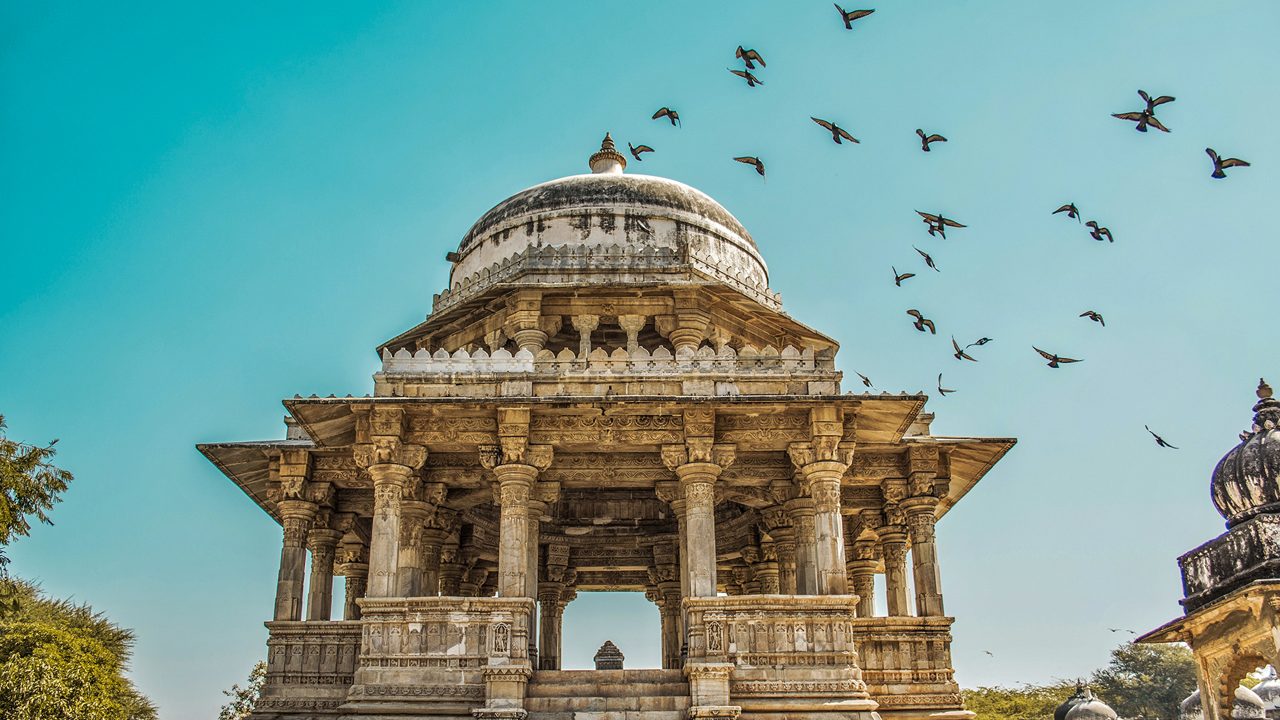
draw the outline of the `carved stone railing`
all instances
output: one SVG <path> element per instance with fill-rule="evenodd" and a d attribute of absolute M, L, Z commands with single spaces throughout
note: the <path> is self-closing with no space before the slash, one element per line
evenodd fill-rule
<path fill-rule="evenodd" d="M 870 718 L 876 707 L 863 680 L 853 630 L 856 596 L 841 595 L 817 596 L 744 595 L 730 597 L 688 598 L 683 602 L 688 618 L 689 666 L 691 683 L 695 683 L 701 668 L 727 668 L 727 698 L 723 704 L 740 707 L 744 713 L 837 713 L 846 718 Z"/>
<path fill-rule="evenodd" d="M 345 711 L 351 713 L 412 713 L 468 715 L 494 699 L 494 684 L 504 685 L 501 694 L 519 693 L 517 698 L 497 698 L 516 708 L 523 699 L 523 683 L 531 670 L 528 656 L 529 622 L 535 601 L 525 598 L 420 597 L 418 598 L 360 599 L 363 629 L 358 666 Z M 514 691 L 504 686 L 519 685 Z"/>
<path fill-rule="evenodd" d="M 296 713 L 306 715 L 333 713 L 345 702 L 356 669 L 360 643 L 361 623 L 350 621 L 275 621 L 266 624 L 269 631 L 266 681 L 255 711 L 262 716 Z"/>
<path fill-rule="evenodd" d="M 851 624 L 852 639 L 858 650 L 863 679 L 872 698 L 878 702 L 883 715 L 901 712 L 936 714 L 948 712 L 948 717 L 964 717 L 963 706 L 952 665 L 950 649 L 952 617 L 872 617 L 854 619 Z"/>
<path fill-rule="evenodd" d="M 583 359 L 567 348 L 555 353 L 545 349 L 535 356 L 526 349 L 514 353 L 500 349 L 491 354 L 481 348 L 472 352 L 462 349 L 450 353 L 442 349 L 431 351 L 420 349 L 414 352 L 402 348 L 394 353 L 384 349 L 382 356 L 384 374 L 492 374 L 545 372 L 560 375 L 573 372 L 635 374 L 671 374 L 697 372 L 740 374 L 763 373 L 810 373 L 835 370 L 830 363 L 820 363 L 811 348 L 801 350 L 789 345 L 780 350 L 769 345 L 761 349 L 748 344 L 737 350 L 726 345 L 719 351 L 704 347 L 695 352 L 674 353 L 664 346 L 651 351 L 641 346 L 631 353 L 621 347 L 613 349 L 595 348 Z"/>
<path fill-rule="evenodd" d="M 776 310 L 781 308 L 781 297 L 764 285 L 744 280 L 754 280 L 750 274 L 744 275 L 739 268 L 707 261 L 695 250 L 625 244 L 603 246 L 568 245 L 564 246 L 536 246 L 511 256 L 456 281 L 450 288 L 436 295 L 433 300 L 433 313 L 443 313 L 495 285 L 516 282 L 524 274 L 553 275 L 556 282 L 570 284 L 590 284 L 593 279 L 616 283 L 620 272 L 628 278 L 653 282 L 669 281 L 671 275 L 690 269 L 711 276 L 737 289 L 766 307 Z"/>
<path fill-rule="evenodd" d="M 1178 560 L 1182 573 L 1184 592 L 1183 606 L 1189 613 L 1251 582 L 1280 576 L 1280 513 L 1258 515 L 1233 527 L 1222 535 L 1181 556 Z"/>

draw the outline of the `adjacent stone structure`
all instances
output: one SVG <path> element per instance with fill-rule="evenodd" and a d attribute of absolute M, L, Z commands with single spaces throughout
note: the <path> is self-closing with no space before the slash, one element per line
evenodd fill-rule
<path fill-rule="evenodd" d="M 575 710 L 666 713 L 649 720 L 692 718 L 966 718 L 949 658 L 952 618 L 945 615 L 935 525 L 1013 445 L 1014 440 L 933 436 L 923 395 L 841 393 L 835 341 L 785 315 L 754 240 L 728 211 L 699 191 L 667 179 L 623 174 L 625 161 L 607 137 L 588 174 L 556 180 L 518 193 L 484 215 L 451 254 L 452 279 L 423 323 L 383 344 L 372 396 L 287 399 L 289 434 L 281 441 L 203 444 L 199 449 L 284 528 L 267 681 L 257 718 L 426 716 L 515 718 Z M 561 671 L 560 640 L 563 610 L 581 591 L 643 591 L 660 612 L 663 670 Z M 328 619 L 333 575 L 346 576 L 344 619 Z M 883 584 L 888 607 L 876 612 L 876 584 Z"/>
<path fill-rule="evenodd" d="M 1205 720 L 1225 720 L 1240 699 L 1239 684 L 1246 674 L 1262 666 L 1280 664 L 1280 404 L 1265 381 L 1260 381 L 1251 429 L 1241 435 L 1241 443 L 1226 454 L 1214 471 L 1211 484 L 1213 503 L 1227 522 L 1227 533 L 1178 558 L 1183 577 L 1185 615 L 1139 638 L 1138 642 L 1158 643 L 1185 642 L 1191 647 L 1197 663 L 1200 709 Z M 1256 695 L 1247 693 L 1251 708 Z"/>
<path fill-rule="evenodd" d="M 606 640 L 604 644 L 598 649 L 593 658 L 596 670 L 622 670 L 625 657 L 618 647 L 611 640 Z"/>

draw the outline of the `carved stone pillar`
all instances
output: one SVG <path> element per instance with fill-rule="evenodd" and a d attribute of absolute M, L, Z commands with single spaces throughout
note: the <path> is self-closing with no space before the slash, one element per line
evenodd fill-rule
<path fill-rule="evenodd" d="M 778 593 L 792 595 L 797 594 L 797 564 L 795 534 L 790 518 L 783 505 L 764 510 L 761 514 L 763 527 L 766 533 L 773 541 L 773 550 L 776 557 L 778 572 Z"/>
<path fill-rule="evenodd" d="M 944 616 L 944 612 L 935 536 L 936 508 L 938 502 L 935 497 L 926 496 L 909 498 L 902 502 L 902 506 L 907 515 L 907 521 L 910 528 L 912 561 L 917 613 L 921 617 Z"/>
<path fill-rule="evenodd" d="M 317 510 L 316 505 L 308 501 L 295 499 L 283 499 L 277 502 L 277 510 L 281 518 L 283 529 L 283 539 L 278 576 L 274 615 L 274 620 L 300 620 L 302 616 L 302 605 L 307 551 L 305 545 L 306 539 Z"/>
<path fill-rule="evenodd" d="M 448 539 L 450 533 L 437 528 L 429 527 L 422 532 L 421 545 L 421 582 L 420 595 L 435 596 L 440 593 L 440 579 L 443 545 Z"/>
<path fill-rule="evenodd" d="M 361 609 L 356 601 L 365 597 L 369 570 L 367 549 L 362 541 L 344 542 L 340 548 L 339 563 L 337 570 L 345 579 L 345 593 L 343 615 L 343 620 L 358 620 L 361 616 Z"/>
<path fill-rule="evenodd" d="M 542 670 L 560 670 L 560 655 L 559 642 L 561 614 L 563 610 L 561 603 L 561 596 L 564 589 L 562 583 L 542 583 L 539 588 L 538 595 L 540 620 L 538 645 L 539 653 L 537 667 Z"/>
<path fill-rule="evenodd" d="M 876 556 L 876 541 L 869 539 L 859 539 L 853 542 L 851 550 L 852 559 L 847 563 L 847 571 L 853 591 L 858 596 L 857 613 L 858 617 L 874 617 L 875 574 L 878 563 Z"/>
<path fill-rule="evenodd" d="M 795 595 L 816 595 L 818 587 L 815 515 L 816 511 L 813 499 L 809 497 L 799 497 L 785 502 L 785 507 L 795 533 L 796 583 Z"/>
<path fill-rule="evenodd" d="M 813 587 L 811 594 L 847 594 L 848 586 L 845 570 L 844 531 L 841 510 L 841 481 L 853 458 L 853 445 L 842 441 L 845 430 L 843 413 L 834 407 L 817 407 L 810 410 L 810 442 L 795 442 L 788 447 L 788 454 L 798 473 L 801 485 L 812 499 L 813 544 L 812 548 L 813 578 L 811 587 L 807 565 L 810 559 L 807 539 L 808 528 L 803 526 L 807 509 L 797 515 L 798 551 L 801 563 L 801 582 L 803 588 Z"/>
<path fill-rule="evenodd" d="M 549 333 L 542 327 L 544 318 L 541 317 L 541 293 L 537 290 L 519 290 L 507 299 L 507 323 L 506 332 L 516 343 L 518 348 L 535 354 L 544 348 Z M 555 318 L 557 326 L 559 319 Z"/>
<path fill-rule="evenodd" d="M 626 334 L 626 347 L 628 354 L 633 354 L 639 349 L 638 337 L 638 333 L 643 329 L 647 322 L 647 316 L 643 315 L 619 315 L 617 319 L 620 326 Z"/>
<path fill-rule="evenodd" d="M 716 560 L 714 515 L 715 497 L 715 482 L 724 468 L 732 463 L 734 456 L 733 445 L 712 445 L 709 438 L 699 438 L 697 442 L 689 441 L 684 445 L 664 446 L 662 450 L 663 461 L 679 478 L 680 495 L 683 500 L 685 555 L 689 597 L 714 597 L 716 593 Z"/>
<path fill-rule="evenodd" d="M 576 315 L 572 317 L 572 322 L 573 326 L 579 333 L 579 348 L 578 359 L 585 363 L 591 351 L 591 333 L 598 327 L 600 319 L 598 315 L 585 315 Z"/>
<path fill-rule="evenodd" d="M 398 574 L 401 532 L 401 505 L 405 491 L 414 481 L 417 470 L 426 461 L 427 451 L 423 446 L 402 444 L 397 437 L 374 436 L 373 442 L 357 445 L 354 452 L 357 465 L 366 468 L 374 484 L 374 511 L 370 544 L 370 571 L 368 596 L 373 598 L 394 597 L 399 590 L 397 578 Z M 378 429 L 397 429 L 404 419 L 402 413 L 386 412 L 385 416 L 376 415 L 372 421 Z"/>
<path fill-rule="evenodd" d="M 526 576 L 526 596 L 539 599 L 540 557 L 540 526 L 548 504 L 532 497 L 528 504 L 528 537 L 526 546 L 529 570 Z M 539 667 L 539 642 L 541 638 L 539 626 L 539 612 L 531 613 L 529 629 L 529 657 L 533 667 Z"/>
<path fill-rule="evenodd" d="M 333 582 L 337 545 L 344 534 L 340 531 L 325 527 L 311 529 L 307 537 L 307 544 L 311 554 L 311 571 L 309 581 L 307 620 L 314 621 L 325 621 L 331 618 Z"/>
<path fill-rule="evenodd" d="M 776 542 L 765 541 L 760 544 L 760 560 L 753 567 L 756 579 L 759 584 L 759 592 L 763 594 L 781 594 L 780 574 Z"/>
<path fill-rule="evenodd" d="M 460 560 L 460 554 L 455 542 L 454 546 L 446 545 L 442 547 L 439 580 L 440 596 L 461 596 L 460 583 L 465 569 Z"/>
<path fill-rule="evenodd" d="M 414 499 L 401 499 L 401 512 L 400 537 L 396 577 L 396 595 L 400 597 L 416 597 L 422 595 L 422 563 L 421 542 L 424 523 L 433 509 L 428 503 Z"/>
<path fill-rule="evenodd" d="M 368 568 L 368 564 L 362 564 L 358 567 L 352 565 L 345 575 L 345 592 L 343 620 L 359 620 L 361 616 L 361 609 L 357 601 L 366 595 Z"/>
<path fill-rule="evenodd" d="M 693 290 L 676 290 L 675 295 L 675 311 L 673 327 L 667 335 L 678 355 L 684 355 L 696 352 L 706 337 L 710 321 L 710 315 Z"/>
<path fill-rule="evenodd" d="M 527 546 L 529 538 L 529 511 L 528 506 L 531 490 L 537 475 L 537 469 L 532 466 L 520 464 L 506 464 L 494 467 L 494 472 L 498 479 L 498 499 L 500 507 L 498 578 L 498 592 L 500 597 L 527 597 L 529 562 Z"/>
<path fill-rule="evenodd" d="M 887 525 L 880 528 L 879 535 L 885 570 L 887 612 L 891 616 L 909 616 L 911 612 L 909 607 L 906 576 L 907 534 L 905 527 L 900 525 Z"/>

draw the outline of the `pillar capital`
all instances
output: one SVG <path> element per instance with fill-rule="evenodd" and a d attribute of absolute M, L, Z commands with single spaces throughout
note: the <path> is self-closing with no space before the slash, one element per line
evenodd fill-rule
<path fill-rule="evenodd" d="M 712 473 L 716 476 L 736 460 L 736 446 L 732 444 L 721 444 L 713 443 L 711 437 L 691 438 L 682 445 L 665 445 L 661 447 L 661 457 L 665 466 L 683 479 L 684 475 L 700 471 Z M 695 466 L 696 469 L 682 470 L 690 466 Z"/>
<path fill-rule="evenodd" d="M 370 442 L 356 444 L 353 448 L 353 457 L 358 467 L 367 469 L 377 483 L 377 474 L 400 474 L 409 475 L 422 467 L 426 460 L 428 452 L 424 446 L 402 443 L 398 436 L 374 436 Z M 403 468 L 399 470 L 392 470 L 388 468 Z"/>

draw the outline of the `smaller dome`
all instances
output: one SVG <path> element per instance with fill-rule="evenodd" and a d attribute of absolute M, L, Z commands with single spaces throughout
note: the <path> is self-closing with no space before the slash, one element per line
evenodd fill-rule
<path fill-rule="evenodd" d="M 1064 720 L 1069 712 L 1077 705 L 1091 698 L 1090 692 L 1082 681 L 1078 681 L 1075 692 L 1054 711 L 1054 720 Z"/>
<path fill-rule="evenodd" d="M 1214 470 L 1211 482 L 1212 500 L 1219 513 L 1226 519 L 1229 528 L 1262 513 L 1280 512 L 1280 401 L 1273 398 L 1272 388 L 1261 379 L 1257 392 L 1259 400 L 1253 408 L 1255 415 L 1251 430 L 1241 435 L 1242 442 L 1225 455 Z"/>
<path fill-rule="evenodd" d="M 1280 679 L 1273 667 L 1268 666 L 1261 682 L 1251 690 L 1262 700 L 1267 711 L 1272 711 L 1280 709 Z"/>
<path fill-rule="evenodd" d="M 1086 688 L 1087 698 L 1072 708 L 1066 715 L 1066 720 L 1118 720 L 1118 715 L 1109 705 L 1092 696 L 1091 692 Z"/>
<path fill-rule="evenodd" d="M 1236 689 L 1235 698 L 1231 715 L 1232 720 L 1265 720 L 1266 716 L 1265 705 L 1262 699 L 1252 690 L 1240 684 Z M 1196 690 L 1181 703 L 1180 707 L 1179 720 L 1201 720 L 1204 716 L 1200 691 Z"/>
<path fill-rule="evenodd" d="M 1233 720 L 1242 720 L 1251 719 L 1266 720 L 1266 710 L 1263 700 L 1252 690 L 1242 685 L 1236 688 L 1232 716 Z"/>
<path fill-rule="evenodd" d="M 1202 720 L 1203 716 L 1203 709 L 1201 701 L 1200 691 L 1197 689 L 1180 704 L 1179 720 Z"/>

